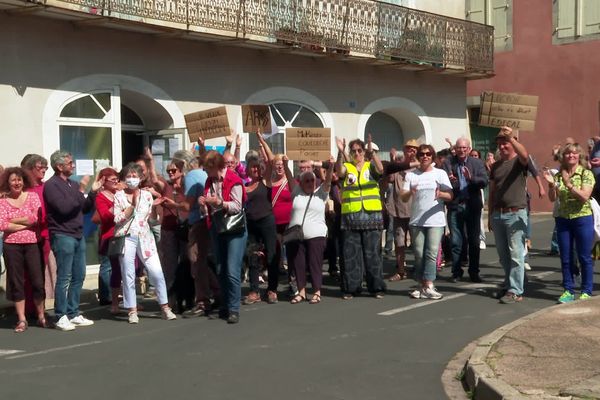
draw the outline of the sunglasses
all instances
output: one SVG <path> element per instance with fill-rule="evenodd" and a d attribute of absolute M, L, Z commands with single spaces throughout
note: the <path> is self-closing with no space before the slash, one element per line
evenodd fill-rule
<path fill-rule="evenodd" d="M 432 157 L 432 153 L 430 152 L 420 152 L 416 154 L 418 155 L 416 156 L 421 157 Z"/>
<path fill-rule="evenodd" d="M 360 148 L 355 148 L 357 149 L 352 149 L 351 148 L 350 153 L 355 153 L 359 154 L 363 153 L 363 150 Z"/>
<path fill-rule="evenodd" d="M 168 174 L 174 174 L 179 171 L 178 170 L 178 169 L 168 169 L 166 170 Z"/>

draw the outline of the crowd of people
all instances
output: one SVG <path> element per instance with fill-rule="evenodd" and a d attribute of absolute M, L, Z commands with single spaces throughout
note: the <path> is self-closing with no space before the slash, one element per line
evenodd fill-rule
<path fill-rule="evenodd" d="M 68 331 L 95 323 L 79 312 L 81 290 L 86 274 L 84 213 L 99 227 L 98 302 L 119 315 L 121 298 L 130 324 L 139 323 L 136 283 L 147 276 L 164 320 L 216 314 L 231 324 L 239 322 L 241 305 L 260 302 L 277 303 L 282 295 L 280 276 L 286 276 L 290 304 L 320 304 L 325 258 L 330 276 L 339 278 L 341 299 L 350 300 L 364 292 L 379 300 L 386 292 L 382 257 L 395 259 L 395 270 L 387 281 L 407 280 L 410 271 L 418 285 L 407 294 L 412 298 L 437 300 L 444 297 L 434 284 L 446 257 L 451 263 L 450 282 L 463 280 L 465 261 L 470 281 L 480 283 L 480 250 L 485 248 L 484 191 L 488 190 L 488 228 L 494 235 L 498 255 L 504 271 L 504 283 L 495 295 L 504 305 L 522 301 L 525 288 L 526 256 L 531 234 L 526 178 L 533 175 L 541 197 L 546 195 L 555 203 L 556 233 L 562 268 L 564 292 L 557 301 L 564 303 L 575 300 L 578 289 L 582 300 L 592 296 L 594 229 L 591 197 L 598 194 L 593 169 L 600 169 L 600 141 L 590 143 L 588 158 L 581 146 L 571 140 L 556 149 L 557 170 L 545 168 L 541 172 L 511 129 L 503 126 L 496 138 L 497 152 L 481 155 L 464 136 L 437 153 L 431 145 L 409 140 L 400 152 L 392 148 L 389 161 L 382 161 L 369 134 L 366 141 L 336 138 L 337 156 L 321 162 L 300 161 L 296 178 L 286 154 L 274 154 L 261 134 L 256 134 L 260 148 L 250 151 L 240 160 L 241 136 L 227 138 L 226 152 L 206 151 L 201 138 L 194 151 L 178 150 L 166 168 L 167 179 L 157 173 L 150 150 L 118 171 L 109 167 L 100 170 L 92 183 L 89 176 L 75 183 L 73 155 L 59 149 L 50 156 L 49 165 L 55 173 L 45 182 L 48 161 L 40 155 L 28 154 L 19 167 L 6 168 L 0 176 L 0 229 L 3 233 L 3 252 L 7 273 L 7 299 L 14 302 L 17 318 L 15 333 L 28 330 L 26 303 L 31 302 L 39 326 Z M 44 309 L 48 279 L 52 284 L 55 320 L 50 323 Z M 406 249 L 411 246 L 415 258 L 411 269 L 406 264 Z M 250 291 L 242 298 L 241 284 L 247 275 Z M 581 276 L 581 287 L 577 288 L 577 276 Z"/>

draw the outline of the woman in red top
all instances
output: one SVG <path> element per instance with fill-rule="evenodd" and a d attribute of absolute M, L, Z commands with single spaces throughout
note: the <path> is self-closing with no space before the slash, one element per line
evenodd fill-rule
<path fill-rule="evenodd" d="M 279 154 L 273 156 L 272 162 L 273 168 L 273 175 L 271 181 L 272 210 L 275 218 L 277 237 L 276 259 L 281 269 L 282 263 L 282 236 L 289 223 L 291 218 L 292 202 L 291 194 L 285 173 L 283 155 Z"/>
<path fill-rule="evenodd" d="M 31 186 L 28 177 L 22 168 L 14 167 L 5 170 L 0 178 L 0 192 L 5 193 L 7 197 L 0 199 L 0 228 L 4 233 L 4 258 L 7 270 L 7 299 L 14 302 L 18 320 L 15 330 L 16 333 L 24 332 L 28 326 L 25 314 L 25 292 L 24 287 L 25 275 L 26 271 L 31 283 L 36 311 L 38 316 L 38 323 L 42 328 L 47 326 L 44 313 L 45 290 L 41 264 L 42 260 L 37 237 L 36 227 L 41 210 L 41 202 L 36 193 L 23 191 Z"/>
<path fill-rule="evenodd" d="M 118 297 L 120 293 L 121 281 L 121 272 L 118 257 L 109 257 L 107 254 L 109 241 L 114 235 L 114 195 L 119 188 L 119 180 L 117 171 L 111 168 L 104 168 L 99 173 L 98 178 L 102 184 L 102 191 L 96 196 L 96 208 L 99 218 L 96 222 L 100 225 L 100 241 L 98 251 L 101 260 L 100 269 L 98 277 L 99 283 L 99 300 L 101 305 L 111 304 L 111 313 L 115 314 L 119 312 L 118 305 Z"/>

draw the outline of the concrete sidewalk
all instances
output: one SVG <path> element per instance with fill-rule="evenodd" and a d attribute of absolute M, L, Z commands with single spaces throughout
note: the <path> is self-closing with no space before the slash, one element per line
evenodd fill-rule
<path fill-rule="evenodd" d="M 464 377 L 472 398 L 489 400 L 502 399 L 600 399 L 600 296 L 588 300 L 550 307 L 513 322 L 480 339 L 465 367 Z"/>

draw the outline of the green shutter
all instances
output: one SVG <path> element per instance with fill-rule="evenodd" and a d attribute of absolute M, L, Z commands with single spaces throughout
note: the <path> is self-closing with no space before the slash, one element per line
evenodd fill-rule
<path fill-rule="evenodd" d="M 486 23 L 486 8 L 485 6 L 486 0 L 467 0 L 466 7 L 466 19 L 470 21 L 481 23 Z"/>
<path fill-rule="evenodd" d="M 506 44 L 508 39 L 508 17 L 509 9 L 508 0 L 491 0 L 491 19 L 490 24 L 494 26 L 494 30 L 495 48 L 499 49 L 503 48 Z"/>
<path fill-rule="evenodd" d="M 597 34 L 600 33 L 600 0 L 583 0 L 583 21 L 582 34 L 585 35 Z"/>
<path fill-rule="evenodd" d="M 575 37 L 576 33 L 576 14 L 577 0 L 555 0 L 557 3 L 558 16 L 557 21 L 557 25 L 556 30 L 558 38 L 564 38 Z"/>

